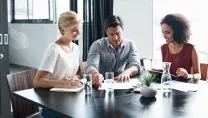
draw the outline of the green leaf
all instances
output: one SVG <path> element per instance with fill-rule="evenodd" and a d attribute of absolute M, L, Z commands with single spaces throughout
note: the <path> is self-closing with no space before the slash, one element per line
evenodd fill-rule
<path fill-rule="evenodd" d="M 139 80 L 143 85 L 150 86 L 151 83 L 156 81 L 158 79 L 155 74 L 152 74 L 148 72 L 144 72 L 141 76 L 140 74 L 141 79 Z"/>

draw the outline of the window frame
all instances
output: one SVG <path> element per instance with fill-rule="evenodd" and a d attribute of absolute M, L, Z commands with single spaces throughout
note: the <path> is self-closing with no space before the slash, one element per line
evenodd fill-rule
<path fill-rule="evenodd" d="M 27 1 L 27 18 L 29 19 L 15 19 L 15 0 L 11 0 L 11 6 L 10 4 L 11 10 L 11 21 L 9 22 L 14 23 L 19 23 L 34 24 L 52 24 L 56 23 L 56 8 L 56 4 L 52 4 L 54 8 L 54 10 L 55 11 L 51 10 L 50 6 L 51 8 L 50 4 L 50 0 L 48 0 L 48 14 L 49 18 L 47 19 L 33 19 L 29 18 L 29 13 L 28 15 L 29 9 L 29 7 L 28 0 Z M 55 12 L 54 15 L 53 20 L 50 19 L 51 15 L 51 11 L 52 12 Z M 56 0 L 54 0 L 54 3 L 56 3 Z"/>

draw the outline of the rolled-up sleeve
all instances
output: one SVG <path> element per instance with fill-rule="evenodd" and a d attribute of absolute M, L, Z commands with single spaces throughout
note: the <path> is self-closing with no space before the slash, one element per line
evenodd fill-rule
<path fill-rule="evenodd" d="M 140 70 L 141 68 L 139 55 L 135 44 L 134 42 L 130 41 L 130 51 L 128 57 L 128 64 L 127 68 L 134 66 L 137 67 L 137 73 L 136 71 L 137 75 L 139 71 L 140 74 Z"/>
<path fill-rule="evenodd" d="M 100 47 L 98 42 L 94 42 L 91 46 L 88 54 L 87 63 L 86 73 L 88 73 L 93 70 L 97 71 L 98 72 L 99 65 L 100 59 Z"/>

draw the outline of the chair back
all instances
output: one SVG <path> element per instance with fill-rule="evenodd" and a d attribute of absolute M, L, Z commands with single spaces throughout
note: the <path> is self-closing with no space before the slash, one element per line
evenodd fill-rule
<path fill-rule="evenodd" d="M 33 80 L 36 74 L 37 70 L 38 69 L 31 69 L 26 71 L 15 73 L 7 75 L 8 86 L 9 88 L 11 99 L 12 103 L 13 111 L 14 118 L 24 118 L 39 111 L 39 110 L 38 106 L 31 103 L 32 102 L 27 102 L 26 100 L 18 98 L 15 95 L 14 97 L 14 92 L 17 91 L 33 88 Z"/>
<path fill-rule="evenodd" d="M 202 63 L 200 63 L 200 67 L 201 75 L 201 80 L 205 80 L 206 81 L 208 70 L 208 64 Z"/>
<path fill-rule="evenodd" d="M 152 69 L 152 63 L 153 59 L 143 58 L 141 58 L 140 61 L 141 66 L 143 66 L 147 69 Z"/>
<path fill-rule="evenodd" d="M 80 70 L 81 72 L 80 73 L 81 75 L 85 74 L 87 63 L 88 62 L 81 62 L 80 65 Z"/>

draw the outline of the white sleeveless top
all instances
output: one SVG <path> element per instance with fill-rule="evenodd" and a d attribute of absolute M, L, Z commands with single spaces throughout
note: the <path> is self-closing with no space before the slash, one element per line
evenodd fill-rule
<path fill-rule="evenodd" d="M 71 76 L 76 75 L 77 72 L 79 67 L 79 48 L 75 43 L 71 42 L 70 44 L 70 48 L 72 48 L 72 52 L 71 53 L 67 53 L 58 45 L 54 42 L 53 43 L 52 42 L 46 50 L 45 49 L 44 55 L 38 70 L 46 71 L 49 72 L 48 77 L 48 79 L 55 80 L 62 80 L 66 78 Z"/>

